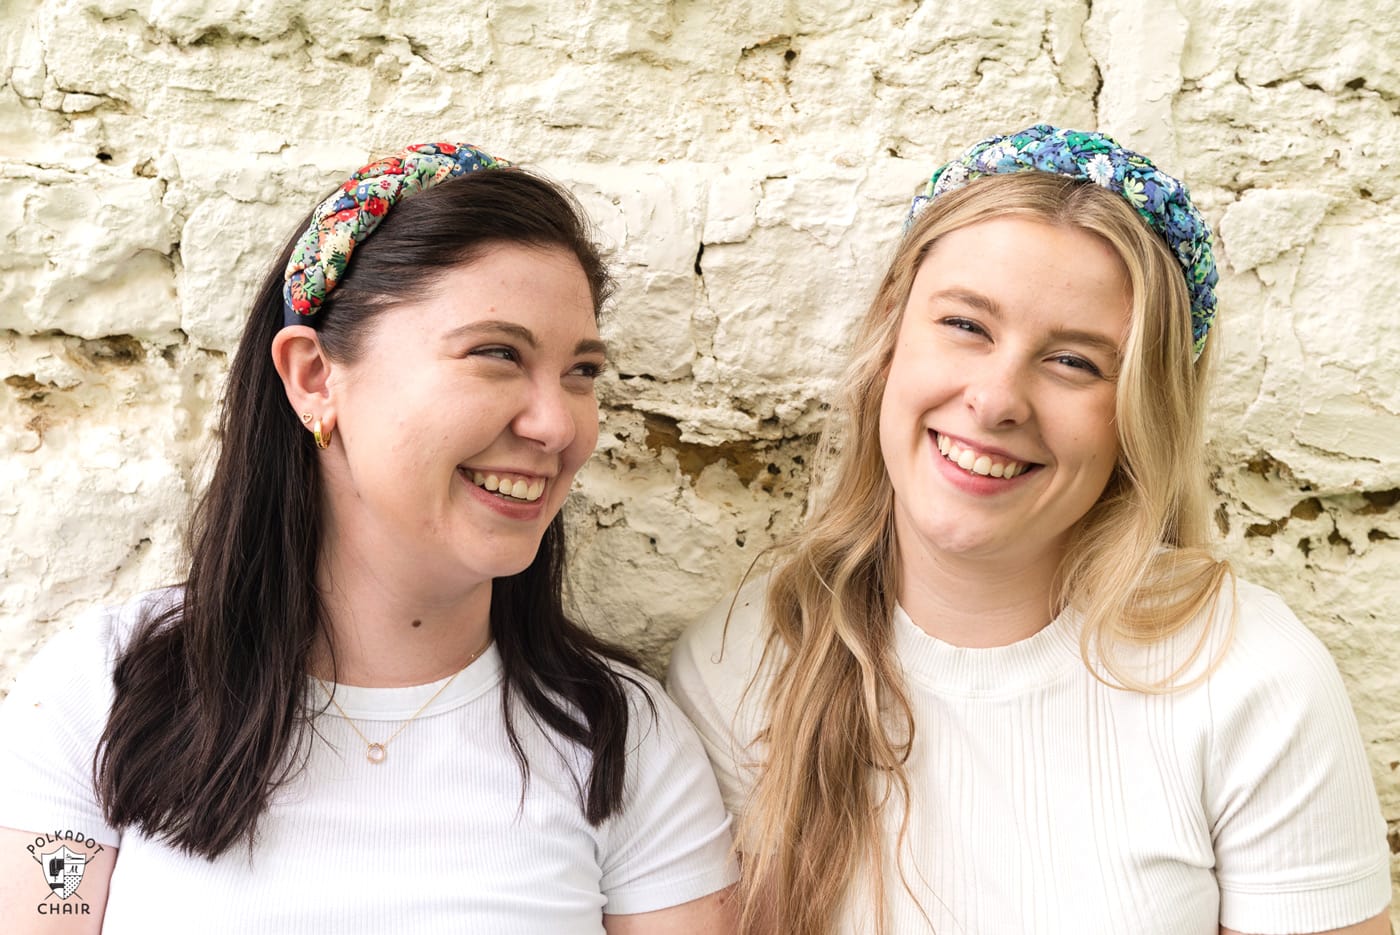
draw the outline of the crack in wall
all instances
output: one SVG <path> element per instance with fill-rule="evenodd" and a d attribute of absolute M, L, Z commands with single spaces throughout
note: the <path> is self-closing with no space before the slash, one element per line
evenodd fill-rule
<path fill-rule="evenodd" d="M 1094 0 L 1085 0 L 1085 18 L 1080 30 L 1079 41 L 1084 48 L 1093 73 L 1094 84 L 1090 96 L 1091 105 L 1095 118 L 1096 126 L 1101 125 L 1103 116 L 1101 103 L 1105 85 L 1103 74 L 1097 59 L 1090 50 L 1090 45 L 1084 33 L 1093 17 L 1094 11 Z"/>

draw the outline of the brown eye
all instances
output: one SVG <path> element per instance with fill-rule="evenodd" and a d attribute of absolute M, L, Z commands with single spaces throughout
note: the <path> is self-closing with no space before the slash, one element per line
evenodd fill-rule
<path fill-rule="evenodd" d="M 942 319 L 940 323 L 951 328 L 972 334 L 985 335 L 987 331 L 978 323 L 970 319 L 955 317 Z"/>
<path fill-rule="evenodd" d="M 1068 367 L 1085 372 L 1097 377 L 1102 377 L 1102 370 L 1092 362 L 1080 356 L 1064 354 L 1055 356 L 1050 360 Z"/>

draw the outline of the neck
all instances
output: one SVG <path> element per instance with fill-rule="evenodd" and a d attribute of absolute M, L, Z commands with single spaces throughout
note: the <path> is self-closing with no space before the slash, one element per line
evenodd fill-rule
<path fill-rule="evenodd" d="M 311 653 L 310 673 L 343 684 L 371 687 L 394 687 L 429 683 L 456 673 L 484 648 L 490 637 L 491 580 L 434 592 L 385 572 L 383 564 L 368 561 L 340 550 L 323 556 L 318 577 L 330 635 L 321 637 Z"/>
<path fill-rule="evenodd" d="M 1050 601 L 1059 555 L 1042 556 L 1021 560 L 965 558 L 961 556 L 911 555 L 901 552 L 900 604 L 916 625 L 933 637 L 955 646 L 981 648 L 1009 645 L 1035 635 L 1054 618 Z"/>

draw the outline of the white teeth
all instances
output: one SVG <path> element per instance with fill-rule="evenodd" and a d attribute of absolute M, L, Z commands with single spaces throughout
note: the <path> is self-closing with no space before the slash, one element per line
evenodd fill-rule
<path fill-rule="evenodd" d="M 969 448 L 965 448 L 941 434 L 937 434 L 937 444 L 941 454 L 962 469 L 979 475 L 1005 479 L 1011 479 L 1026 471 L 1029 466 L 1019 462 L 1004 463 L 996 461 L 989 455 L 981 454 Z"/>
<path fill-rule="evenodd" d="M 512 479 L 508 477 L 502 478 L 495 474 L 487 474 L 475 470 L 471 475 L 474 483 L 488 491 L 495 492 L 510 498 L 530 502 L 538 500 L 544 491 L 545 482 L 542 478 L 529 481 L 522 478 Z"/>

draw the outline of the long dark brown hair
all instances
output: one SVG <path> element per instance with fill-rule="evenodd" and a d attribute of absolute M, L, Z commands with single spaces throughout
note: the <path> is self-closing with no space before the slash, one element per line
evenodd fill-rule
<path fill-rule="evenodd" d="M 311 735 L 305 693 L 308 658 L 318 633 L 329 633 L 315 575 L 321 542 L 320 477 L 313 444 L 288 404 L 269 349 L 283 321 L 283 272 L 295 234 L 262 282 L 229 374 L 221 417 L 222 448 L 211 480 L 195 511 L 188 534 L 191 565 L 178 603 L 141 621 L 113 670 L 115 697 L 94 763 L 97 787 L 108 823 L 162 837 L 187 852 L 213 858 L 241 841 L 251 845 L 273 792 L 303 769 Z M 363 338 L 376 313 L 427 294 L 442 274 L 501 242 L 563 247 L 575 255 L 586 273 L 597 315 L 610 290 L 610 279 L 575 200 L 560 188 L 520 169 L 475 171 L 401 201 L 355 253 L 347 273 L 322 306 L 317 327 L 323 348 L 333 360 L 352 362 L 365 351 Z M 592 754 L 590 773 L 580 785 L 580 805 L 594 826 L 618 811 L 622 797 L 629 712 L 625 680 L 606 660 L 634 661 L 570 621 L 563 606 L 564 526 L 556 515 L 528 569 L 493 582 L 489 624 L 505 671 L 501 697 L 507 732 L 525 784 L 530 770 L 514 724 L 513 707 Z"/>

